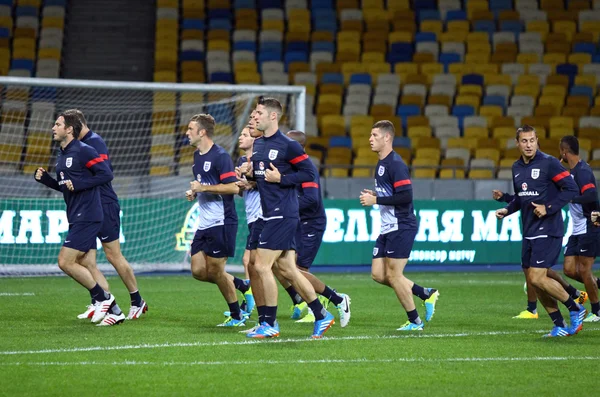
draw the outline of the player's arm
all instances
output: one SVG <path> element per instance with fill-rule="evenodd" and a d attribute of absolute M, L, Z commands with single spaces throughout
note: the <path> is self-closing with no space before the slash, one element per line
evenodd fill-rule
<path fill-rule="evenodd" d="M 578 172 L 578 177 L 581 183 L 581 187 L 579 191 L 579 194 L 574 197 L 571 202 L 580 204 L 591 203 L 598 201 L 598 193 L 596 188 L 595 179 L 593 175 L 588 169 L 583 169 Z"/>
<path fill-rule="evenodd" d="M 306 182 L 311 182 L 315 180 L 317 176 L 317 169 L 304 151 L 299 143 L 292 141 L 288 146 L 285 159 L 288 161 L 296 172 L 284 175 L 281 175 L 280 184 L 285 187 L 290 186 L 299 185 Z"/>
<path fill-rule="evenodd" d="M 80 191 L 105 184 L 113 180 L 113 174 L 104 158 L 99 155 L 95 149 L 89 146 L 82 146 L 81 150 L 79 154 L 81 164 L 82 164 L 91 171 L 92 176 L 79 179 L 71 179 L 73 187 L 73 191 L 76 192 Z"/>
<path fill-rule="evenodd" d="M 509 203 L 513 200 L 514 196 L 508 193 L 505 193 L 498 190 L 493 190 L 493 199 L 499 202 L 502 202 Z"/>
<path fill-rule="evenodd" d="M 393 206 L 409 204 L 413 199 L 412 183 L 410 179 L 408 168 L 407 166 L 401 163 L 395 163 L 390 170 L 389 174 L 392 179 L 392 185 L 394 189 L 392 196 L 378 196 L 376 199 L 376 203 L 380 205 L 388 205 Z"/>
<path fill-rule="evenodd" d="M 319 187 L 318 183 L 314 182 L 305 182 L 299 185 L 299 190 L 303 193 L 298 196 L 299 210 L 304 210 L 318 205 L 320 197 L 319 191 Z"/>
<path fill-rule="evenodd" d="M 559 211 L 576 196 L 578 195 L 579 190 L 574 180 L 570 175 L 570 172 L 565 169 L 559 162 L 557 159 L 551 159 L 549 169 L 548 171 L 552 179 L 552 182 L 559 187 L 559 194 L 554 198 L 549 201 L 546 205 L 546 214 L 551 215 Z"/>
<path fill-rule="evenodd" d="M 521 204 L 520 197 L 516 194 L 514 195 L 510 195 L 512 199 L 508 201 L 508 205 L 504 208 L 508 212 L 503 216 L 507 216 L 512 214 L 520 210 L 521 208 Z M 517 192 L 516 181 L 513 176 L 513 187 L 513 188 L 515 192 Z M 514 169 L 513 170 L 513 175 L 515 174 Z"/>
<path fill-rule="evenodd" d="M 38 168 L 34 174 L 34 177 L 36 181 L 45 185 L 48 187 L 58 191 L 61 191 L 60 187 L 58 183 L 55 179 L 51 177 L 45 169 L 40 167 L 41 168 Z"/>

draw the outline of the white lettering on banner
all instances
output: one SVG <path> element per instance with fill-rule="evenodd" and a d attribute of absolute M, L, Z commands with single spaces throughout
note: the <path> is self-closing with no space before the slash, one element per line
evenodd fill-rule
<path fill-rule="evenodd" d="M 494 211 L 489 211 L 485 220 L 485 222 L 483 218 L 483 212 L 480 210 L 475 210 L 471 212 L 473 220 L 473 232 L 471 236 L 471 241 L 498 241 L 497 224 L 497 219 Z"/>
<path fill-rule="evenodd" d="M 42 235 L 41 222 L 42 210 L 22 210 L 18 212 L 21 219 L 18 236 L 15 241 L 18 244 L 24 244 L 28 243 L 39 244 L 44 243 L 44 239 Z M 32 233 L 28 241 L 27 232 Z"/>
<path fill-rule="evenodd" d="M 510 232 L 510 241 L 517 242 L 522 240 L 522 235 L 520 223 L 520 214 L 516 214 L 514 215 L 503 218 L 501 225 L 501 230 L 499 236 L 498 241 L 509 241 L 508 233 Z"/>
<path fill-rule="evenodd" d="M 15 244 L 15 238 L 13 234 L 13 220 L 16 215 L 15 211 L 8 210 L 4 210 L 0 219 L 0 244 Z"/>
<path fill-rule="evenodd" d="M 363 242 L 370 241 L 370 237 L 368 232 L 366 215 L 365 210 L 361 209 L 349 209 L 348 212 L 348 220 L 346 229 L 346 233 L 344 237 L 344 242 L 352 242 L 356 241 Z"/>
<path fill-rule="evenodd" d="M 329 243 L 342 242 L 344 234 L 344 230 L 341 225 L 344 221 L 344 211 L 340 209 L 334 208 L 325 208 L 327 220 L 326 229 L 322 242 Z"/>
<path fill-rule="evenodd" d="M 15 239 L 13 233 L 17 211 L 5 210 L 1 212 L 0 221 L 0 244 L 61 244 L 63 236 L 60 235 L 67 232 L 69 227 L 66 212 L 65 210 L 46 210 L 45 215 L 47 219 L 47 230 L 42 231 L 42 210 L 20 210 L 17 217 L 18 225 L 18 234 Z M 120 243 L 125 243 L 125 238 L 121 224 L 119 239 Z M 124 212 L 120 211 L 120 217 L 122 218 Z M 45 238 L 42 232 L 46 232 Z"/>
<path fill-rule="evenodd" d="M 408 261 L 415 262 L 434 262 L 443 263 L 447 261 L 456 262 L 467 262 L 472 263 L 475 259 L 476 251 L 474 250 L 412 250 Z"/>
<path fill-rule="evenodd" d="M 420 220 L 419 225 L 418 232 L 416 236 L 415 241 L 423 242 L 426 241 L 436 242 L 440 241 L 438 225 L 438 220 L 439 210 L 419 210 L 419 216 Z"/>
<path fill-rule="evenodd" d="M 48 232 L 45 239 L 45 243 L 56 244 L 60 244 L 62 241 L 60 234 L 68 231 L 69 226 L 67 216 L 65 210 L 49 210 L 45 212 L 48 219 Z"/>
<path fill-rule="evenodd" d="M 448 210 L 443 212 L 441 222 L 444 229 L 440 234 L 440 240 L 443 242 L 459 242 L 463 241 L 464 237 L 462 233 L 462 220 L 464 217 L 464 210 Z"/>
<path fill-rule="evenodd" d="M 370 241 L 376 241 L 379 235 L 379 232 L 381 228 L 381 218 L 378 205 L 374 205 L 370 212 L 371 224 L 371 230 Z"/>

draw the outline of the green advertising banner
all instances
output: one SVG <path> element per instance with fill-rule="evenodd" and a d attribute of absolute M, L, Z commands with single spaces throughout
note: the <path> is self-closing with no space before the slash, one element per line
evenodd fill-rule
<path fill-rule="evenodd" d="M 457 264 L 519 264 L 522 237 L 519 214 L 515 214 L 502 221 L 495 219 L 494 211 L 502 205 L 492 201 L 415 201 L 415 210 L 420 226 L 410 259 L 412 263 L 452 265 Z M 184 263 L 189 254 L 189 245 L 196 229 L 198 205 L 181 199 L 148 199 L 121 199 L 122 223 L 120 239 L 124 255 L 133 264 L 156 264 L 159 270 L 162 264 Z M 27 199 L 5 199 L 0 202 L 0 265 L 25 265 L 54 264 L 68 228 L 64 201 L 60 199 L 33 200 Z M 315 265 L 370 265 L 375 240 L 379 234 L 380 220 L 378 207 L 362 208 L 357 200 L 325 200 L 327 227 Z M 245 221 L 243 201 L 236 199 L 236 206 L 240 220 L 235 258 L 228 260 L 232 264 L 240 264 L 248 232 Z M 565 244 L 572 227 L 567 211 L 563 210 L 566 230 Z M 98 263 L 106 262 L 98 239 Z"/>

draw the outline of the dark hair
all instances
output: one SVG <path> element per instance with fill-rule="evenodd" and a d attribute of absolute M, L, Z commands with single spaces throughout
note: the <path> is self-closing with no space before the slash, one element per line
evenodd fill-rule
<path fill-rule="evenodd" d="M 83 112 L 78 109 L 69 109 L 64 112 L 64 114 L 69 114 L 67 115 L 75 114 L 79 119 L 82 125 L 83 126 L 87 126 L 87 121 L 83 113 Z"/>
<path fill-rule="evenodd" d="M 214 117 L 209 114 L 195 114 L 190 120 L 190 122 L 194 122 L 198 123 L 200 130 L 205 129 L 208 137 L 212 137 L 214 133 L 216 123 Z"/>
<path fill-rule="evenodd" d="M 575 136 L 569 135 L 570 136 L 566 136 L 562 137 L 560 142 L 561 146 L 563 145 L 567 148 L 569 152 L 575 155 L 579 155 L 579 144 L 578 140 Z"/>
<path fill-rule="evenodd" d="M 283 113 L 283 109 L 281 104 L 276 98 L 259 96 L 258 100 L 257 105 L 262 105 L 266 108 L 269 113 L 272 112 L 276 112 L 278 121 L 281 117 Z"/>
<path fill-rule="evenodd" d="M 520 135 L 520 133 L 523 132 L 535 132 L 537 137 L 537 133 L 534 127 L 528 125 L 524 125 L 517 129 L 516 134 L 516 139 L 518 142 Z"/>
<path fill-rule="evenodd" d="M 387 120 L 381 120 L 377 122 L 371 127 L 374 129 L 376 128 L 386 132 L 392 136 L 393 138 L 395 135 L 395 129 L 394 125 L 391 121 Z"/>
<path fill-rule="evenodd" d="M 65 124 L 65 128 L 72 127 L 73 129 L 73 137 L 78 140 L 82 129 L 82 124 L 78 116 L 73 112 L 67 113 L 69 112 L 63 112 L 57 117 L 63 117 Z"/>

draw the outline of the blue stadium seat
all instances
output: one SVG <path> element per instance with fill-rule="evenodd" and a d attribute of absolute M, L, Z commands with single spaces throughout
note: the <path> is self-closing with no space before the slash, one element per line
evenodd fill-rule
<path fill-rule="evenodd" d="M 219 120 L 230 120 L 234 119 L 233 112 L 230 104 L 208 104 L 204 106 L 204 112 L 208 114 L 219 115 Z"/>
<path fill-rule="evenodd" d="M 446 14 L 446 20 L 447 22 L 451 21 L 462 20 L 467 20 L 467 15 L 466 11 L 462 10 L 449 10 Z"/>
<path fill-rule="evenodd" d="M 233 50 L 236 51 L 249 51 L 256 52 L 257 48 L 256 42 L 250 41 L 239 41 L 233 43 Z"/>
<path fill-rule="evenodd" d="M 489 32 L 487 33 L 492 34 L 497 31 L 496 30 L 496 25 L 494 21 L 486 20 L 477 20 L 479 21 L 475 21 L 473 27 L 473 31 L 478 32 Z"/>
<path fill-rule="evenodd" d="M 204 53 L 201 51 L 187 50 L 181 52 L 179 58 L 180 61 L 200 61 L 204 60 Z"/>
<path fill-rule="evenodd" d="M 337 15 L 336 10 L 335 10 L 331 8 L 321 8 L 323 9 L 318 9 L 318 11 L 311 13 L 311 17 L 313 21 L 313 22 L 320 21 L 331 21 L 329 20 L 337 21 Z M 314 6 L 314 4 L 316 2 L 312 2 Z"/>
<path fill-rule="evenodd" d="M 569 77 L 569 86 L 572 86 L 574 82 L 575 77 L 578 73 L 578 67 L 576 64 L 564 63 L 562 64 L 558 64 L 556 67 L 556 74 L 561 75 L 565 75 Z"/>
<path fill-rule="evenodd" d="M 334 136 L 330 138 L 329 143 L 329 147 L 332 148 L 337 147 L 341 147 L 352 148 L 352 140 L 350 137 L 338 136 Z"/>
<path fill-rule="evenodd" d="M 9 29 L 7 28 L 0 28 L 0 38 L 9 38 L 11 33 Z"/>
<path fill-rule="evenodd" d="M 598 54 L 593 55 L 592 59 L 592 63 L 600 63 L 600 54 L 596 53 Z"/>
<path fill-rule="evenodd" d="M 507 99 L 502 96 L 494 95 L 490 96 L 485 96 L 483 99 L 483 105 L 492 105 L 501 106 L 504 110 L 506 105 L 506 100 Z"/>
<path fill-rule="evenodd" d="M 397 63 L 407 62 L 411 62 L 412 60 L 412 52 L 408 53 L 406 52 L 404 53 L 388 53 L 387 58 L 387 62 L 393 65 Z"/>
<path fill-rule="evenodd" d="M 483 86 L 484 84 L 484 76 L 479 74 L 467 74 L 463 76 L 461 80 L 461 84 L 465 85 L 466 84 L 470 84 Z"/>
<path fill-rule="evenodd" d="M 286 46 L 286 51 L 288 51 L 301 52 L 308 53 L 309 49 L 309 43 L 304 41 L 291 41 L 293 42 L 288 42 Z"/>
<path fill-rule="evenodd" d="M 319 9 L 319 12 L 324 9 L 334 9 L 333 0 L 319 0 L 317 1 L 311 1 L 311 9 L 314 10 Z"/>
<path fill-rule="evenodd" d="M 317 41 L 312 43 L 312 50 L 313 52 L 320 51 L 326 51 L 331 53 L 335 53 L 335 45 L 333 42 L 325 41 Z"/>
<path fill-rule="evenodd" d="M 283 50 L 283 46 L 281 42 L 261 42 L 260 47 L 260 51 L 263 52 L 276 52 L 281 53 Z"/>
<path fill-rule="evenodd" d="M 398 147 L 411 149 L 411 139 L 407 137 L 401 136 L 403 137 L 395 137 L 393 141 L 393 147 L 397 148 Z"/>
<path fill-rule="evenodd" d="M 282 8 L 282 1 L 280 0 L 258 0 L 258 8 L 262 10 L 262 9 L 275 8 Z"/>
<path fill-rule="evenodd" d="M 511 32 L 515 33 L 516 39 L 518 39 L 518 36 L 523 29 L 523 25 L 521 21 L 507 20 L 505 21 L 501 21 L 500 24 L 500 31 L 504 31 Z"/>
<path fill-rule="evenodd" d="M 343 85 L 344 83 L 344 75 L 341 73 L 324 73 L 321 78 L 321 84 L 338 84 Z"/>
<path fill-rule="evenodd" d="M 415 43 L 422 42 L 437 42 L 437 38 L 436 33 L 432 32 L 419 32 L 415 34 Z"/>
<path fill-rule="evenodd" d="M 576 53 L 587 53 L 593 56 L 597 53 L 597 49 L 596 44 L 592 43 L 584 42 L 574 43 L 573 52 Z"/>
<path fill-rule="evenodd" d="M 281 61 L 282 59 L 281 52 L 265 51 L 260 51 L 258 55 L 258 63 L 260 64 L 264 62 L 271 61 Z"/>
<path fill-rule="evenodd" d="M 475 114 L 475 111 L 473 107 L 469 105 L 456 105 L 452 107 L 452 112 L 451 112 L 453 116 L 457 117 L 460 129 L 463 130 L 463 126 L 464 118 L 468 116 L 471 116 Z"/>
<path fill-rule="evenodd" d="M 430 9 L 422 9 L 418 11 L 418 22 L 421 22 L 425 20 L 440 20 L 440 13 L 438 10 Z"/>
<path fill-rule="evenodd" d="M 13 69 L 28 70 L 31 72 L 33 72 L 34 63 L 33 60 L 25 59 L 12 59 L 10 67 L 11 71 Z"/>
<path fill-rule="evenodd" d="M 205 30 L 205 24 L 204 20 L 200 19 L 185 19 L 183 20 L 182 29 L 185 30 Z"/>
<path fill-rule="evenodd" d="M 304 52 L 299 52 L 294 51 L 290 52 L 285 52 L 284 56 L 285 69 L 287 72 L 289 64 L 293 62 L 308 62 L 308 54 Z"/>
<path fill-rule="evenodd" d="M 417 105 L 399 105 L 397 108 L 396 115 L 401 117 L 403 130 L 407 130 L 407 118 L 411 116 L 415 116 L 420 115 L 421 111 L 419 106 Z"/>
<path fill-rule="evenodd" d="M 576 96 L 588 96 L 590 99 L 590 103 L 592 103 L 594 99 L 594 95 L 593 90 L 592 88 L 588 86 L 583 86 L 575 85 L 569 90 L 569 95 Z"/>
<path fill-rule="evenodd" d="M 256 4 L 255 0 L 234 0 L 233 8 L 236 9 L 256 9 Z"/>
<path fill-rule="evenodd" d="M 329 31 L 335 33 L 338 31 L 337 23 L 337 19 L 316 19 L 313 24 L 314 28 L 313 29 L 317 31 Z"/>
<path fill-rule="evenodd" d="M 366 73 L 355 73 L 350 76 L 350 84 L 363 84 L 372 85 L 372 78 L 370 74 Z"/>
<path fill-rule="evenodd" d="M 496 11 L 513 10 L 513 7 L 512 0 L 490 0 L 489 3 L 489 9 L 492 11 Z"/>
<path fill-rule="evenodd" d="M 58 94 L 57 88 L 51 87 L 33 87 L 31 97 L 32 102 L 56 102 Z"/>
<path fill-rule="evenodd" d="M 208 9 L 207 16 L 207 17 L 209 21 L 213 19 L 232 19 L 233 15 L 231 9 L 227 8 L 217 8 L 213 9 Z"/>
<path fill-rule="evenodd" d="M 449 69 L 449 65 L 453 63 L 459 63 L 461 62 L 461 58 L 460 54 L 454 53 L 441 53 L 439 56 L 439 63 L 443 64 L 444 66 L 444 73 L 448 73 Z"/>
<path fill-rule="evenodd" d="M 418 1 L 414 1 L 413 4 L 415 10 L 431 9 L 436 10 L 437 8 L 437 1 L 435 0 L 420 0 Z"/>
<path fill-rule="evenodd" d="M 228 30 L 228 31 L 232 30 L 232 23 L 230 19 L 209 19 L 209 29 L 212 30 Z"/>
<path fill-rule="evenodd" d="M 234 77 L 232 73 L 224 72 L 215 72 L 210 74 L 210 82 L 213 83 L 224 83 L 233 84 L 234 82 Z"/>
<path fill-rule="evenodd" d="M 22 6 L 18 6 L 15 11 L 15 14 L 17 17 L 22 16 L 32 16 L 37 17 L 38 15 L 38 10 L 36 7 Z"/>
<path fill-rule="evenodd" d="M 390 47 L 390 51 L 387 55 L 398 54 L 408 54 L 412 55 L 413 51 L 413 47 L 412 43 L 400 42 L 393 42 Z"/>

